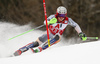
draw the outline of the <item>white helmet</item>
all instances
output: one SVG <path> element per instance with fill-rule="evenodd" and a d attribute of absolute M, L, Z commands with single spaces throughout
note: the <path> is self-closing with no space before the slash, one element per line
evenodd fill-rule
<path fill-rule="evenodd" d="M 66 14 L 67 16 L 67 9 L 65 7 L 61 6 L 57 8 L 57 14 Z"/>

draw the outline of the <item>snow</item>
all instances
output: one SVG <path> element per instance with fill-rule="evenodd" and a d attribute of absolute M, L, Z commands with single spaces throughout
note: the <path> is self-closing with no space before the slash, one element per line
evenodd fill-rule
<path fill-rule="evenodd" d="M 79 44 L 70 45 L 70 41 L 71 43 L 73 39 L 66 41 L 63 37 L 63 40 L 57 44 L 52 46 L 49 48 L 39 53 L 35 53 L 33 54 L 31 50 L 28 51 L 24 53 L 20 56 L 14 57 L 7 57 L 10 55 L 15 51 L 21 47 L 31 42 L 36 40 L 41 34 L 42 32 L 43 34 L 43 31 L 37 30 L 31 32 L 24 35 L 18 37 L 9 41 L 8 39 L 31 29 L 29 25 L 30 24 L 23 26 L 19 26 L 14 24 L 1 22 L 0 25 L 0 30 L 1 28 L 0 35 L 0 42 L 1 40 L 0 45 L 0 64 L 27 64 L 31 63 L 32 64 L 100 64 L 100 41 L 96 41 L 87 43 L 83 43 Z M 64 44 L 65 43 L 67 44 Z"/>
<path fill-rule="evenodd" d="M 98 42 L 93 42 L 89 43 L 79 44 L 67 46 L 63 46 L 58 48 L 53 48 L 47 51 L 46 50 L 39 53 L 27 55 L 17 56 L 18 57 L 5 58 L 1 58 L 0 60 L 0 64 L 30 64 L 28 63 L 33 64 L 100 64 L 100 41 L 96 41 Z M 26 52 L 29 53 L 29 52 L 30 51 Z"/>

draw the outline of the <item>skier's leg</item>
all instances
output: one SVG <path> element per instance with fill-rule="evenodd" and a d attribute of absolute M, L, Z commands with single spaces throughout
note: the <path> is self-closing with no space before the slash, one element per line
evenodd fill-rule
<path fill-rule="evenodd" d="M 58 43 L 61 39 L 60 35 L 56 34 L 58 35 L 54 35 L 56 36 L 50 40 L 50 45 L 52 46 L 54 44 Z M 44 50 L 49 47 L 47 42 L 46 44 L 45 42 L 44 46 L 43 44 L 41 48 Z"/>
<path fill-rule="evenodd" d="M 36 49 L 35 50 L 33 49 L 32 48 L 33 52 L 37 53 L 38 52 L 42 52 L 40 51 L 44 50 L 48 48 L 48 43 L 46 43 L 48 42 L 44 43 Z M 55 37 L 50 40 L 50 45 L 52 45 L 59 42 L 61 39 L 60 35 L 57 34 Z"/>
<path fill-rule="evenodd" d="M 39 44 L 41 44 L 47 41 L 48 38 L 47 38 L 47 34 L 44 34 L 38 38 L 39 41 L 38 40 Z M 51 40 L 55 36 L 52 34 L 50 32 L 49 37 Z M 39 42 L 40 41 L 40 42 Z"/>
<path fill-rule="evenodd" d="M 25 46 L 22 47 L 14 53 L 14 56 L 16 56 L 20 55 L 24 52 L 28 50 L 30 49 L 28 48 L 31 48 L 39 46 L 39 43 L 37 41 L 35 42 L 30 43 Z"/>
<path fill-rule="evenodd" d="M 28 50 L 30 49 L 28 48 L 32 48 L 37 47 L 46 41 L 47 41 L 47 34 L 44 34 L 38 38 L 35 42 L 30 43 L 23 47 L 22 47 L 14 53 L 14 56 L 16 56 L 20 55 L 24 52 Z M 49 33 L 50 36 L 48 37 L 53 38 L 54 35 L 50 34 Z"/>

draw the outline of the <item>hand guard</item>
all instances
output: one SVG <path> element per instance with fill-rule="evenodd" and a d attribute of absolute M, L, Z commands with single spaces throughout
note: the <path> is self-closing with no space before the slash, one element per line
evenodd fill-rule
<path fill-rule="evenodd" d="M 87 39 L 86 35 L 84 34 L 86 33 L 81 32 L 80 34 L 79 32 L 79 37 L 80 37 L 82 41 L 86 41 Z"/>

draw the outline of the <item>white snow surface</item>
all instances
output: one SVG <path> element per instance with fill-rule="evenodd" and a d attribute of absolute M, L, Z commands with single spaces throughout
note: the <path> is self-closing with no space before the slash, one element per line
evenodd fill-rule
<path fill-rule="evenodd" d="M 77 44 L 71 45 L 69 45 L 74 43 L 71 43 L 76 41 L 74 40 L 76 39 L 72 38 L 69 40 L 64 40 L 66 39 L 62 37 L 62 38 L 61 42 L 58 43 L 43 51 L 39 53 L 34 53 L 30 50 L 29 50 L 21 55 L 22 56 L 11 57 L 7 57 L 9 56 L 15 52 L 16 50 L 25 45 L 31 42 L 36 40 L 41 34 L 42 32 L 43 34 L 43 31 L 37 30 L 35 30 L 31 32 L 24 35 L 18 37 L 11 40 L 7 40 L 10 38 L 25 32 L 26 31 L 31 30 L 30 24 L 29 24 L 22 26 L 17 25 L 10 23 L 8 23 L 0 22 L 0 30 L 1 28 L 0 33 L 0 64 L 100 64 L 100 41 L 98 41 L 86 43 Z"/>

